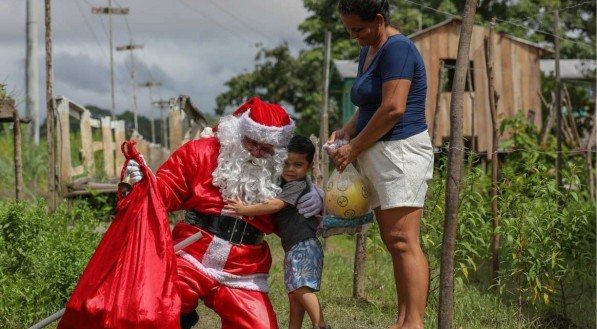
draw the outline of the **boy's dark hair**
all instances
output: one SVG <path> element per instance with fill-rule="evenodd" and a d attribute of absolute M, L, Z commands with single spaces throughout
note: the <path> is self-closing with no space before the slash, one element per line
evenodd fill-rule
<path fill-rule="evenodd" d="M 374 20 L 377 14 L 381 14 L 383 17 L 386 25 L 389 25 L 390 13 L 389 5 L 388 0 L 340 0 L 338 4 L 338 9 L 341 15 L 358 15 L 362 20 L 370 22 Z"/>
<path fill-rule="evenodd" d="M 315 147 L 309 138 L 301 135 L 294 135 L 290 141 L 287 148 L 288 152 L 291 152 L 301 154 L 305 154 L 309 163 L 313 162 L 315 151 Z"/>

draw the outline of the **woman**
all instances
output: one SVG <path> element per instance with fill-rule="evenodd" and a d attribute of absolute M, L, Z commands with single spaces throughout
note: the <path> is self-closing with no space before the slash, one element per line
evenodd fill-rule
<path fill-rule="evenodd" d="M 354 116 L 340 129 L 331 134 L 328 144 L 342 138 L 349 143 L 330 152 L 338 170 L 342 171 L 357 158 L 362 172 L 368 181 L 371 206 L 374 210 L 382 238 L 392 258 L 398 302 L 398 317 L 392 329 L 423 328 L 429 277 L 427 261 L 420 245 L 420 224 L 428 180 L 432 177 L 433 163 L 433 152 L 425 118 L 426 77 L 423 60 L 414 44 L 397 30 L 389 25 L 389 6 L 387 0 L 340 0 L 338 7 L 342 21 L 352 39 L 356 39 L 361 47 L 357 76 L 351 91 L 351 101 L 359 107 Z"/>

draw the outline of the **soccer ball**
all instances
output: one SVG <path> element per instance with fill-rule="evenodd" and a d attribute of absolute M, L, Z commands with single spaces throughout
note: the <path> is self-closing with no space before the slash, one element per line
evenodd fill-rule
<path fill-rule="evenodd" d="M 367 189 L 361 177 L 355 172 L 345 172 L 336 176 L 332 175 L 325 188 L 325 200 L 324 205 L 328 215 L 332 215 L 339 218 L 346 219 L 352 219 L 364 215 L 369 211 L 368 196 Z"/>

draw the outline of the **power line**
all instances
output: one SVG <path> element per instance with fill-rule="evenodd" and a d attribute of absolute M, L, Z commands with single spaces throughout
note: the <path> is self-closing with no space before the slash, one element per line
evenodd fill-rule
<path fill-rule="evenodd" d="M 241 37 L 238 32 L 231 29 L 227 26 L 220 23 L 208 15 L 194 7 L 188 3 L 187 4 L 187 0 L 177 0 L 181 3 L 188 8 L 199 14 L 204 18 L 211 21 L 212 22 L 219 27 L 228 32 L 232 35 L 238 38 L 251 44 L 252 42 L 248 40 Z"/>
<path fill-rule="evenodd" d="M 274 37 L 267 35 L 253 27 L 252 25 L 244 20 L 240 17 L 227 10 L 217 3 L 212 0 L 206 0 L 218 9 L 233 18 L 239 23 L 247 27 L 251 30 L 259 34 L 267 39 L 275 39 Z"/>
<path fill-rule="evenodd" d="M 100 52 L 104 58 L 104 60 L 108 61 L 109 60 L 105 57 L 106 55 L 104 52 L 105 50 L 98 38 L 95 32 L 91 26 L 77 0 L 73 0 L 73 1 L 76 5 L 83 19 L 94 38 L 97 44 L 101 51 Z"/>
<path fill-rule="evenodd" d="M 504 20 L 496 17 L 496 20 L 504 23 L 519 27 L 531 32 L 535 32 L 545 34 L 561 40 L 570 42 L 586 46 L 590 46 L 592 47 L 595 45 L 586 42 L 568 39 L 561 36 L 556 36 L 555 34 L 545 31 L 537 29 L 530 28 L 526 26 L 518 24 L 508 20 Z M 447 12 L 442 11 L 425 5 L 419 2 L 414 1 L 410 0 L 401 0 L 410 3 L 420 6 L 429 10 L 449 16 L 453 18 L 460 18 L 460 16 Z M 528 23 L 528 20 L 523 21 Z"/>

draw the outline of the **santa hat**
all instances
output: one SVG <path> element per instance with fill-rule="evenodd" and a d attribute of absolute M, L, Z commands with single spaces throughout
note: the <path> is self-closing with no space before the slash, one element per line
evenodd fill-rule
<path fill-rule="evenodd" d="M 241 134 L 258 142 L 278 146 L 287 146 L 293 135 L 295 125 L 285 110 L 278 104 L 265 102 L 257 97 L 252 97 L 231 114 L 234 116 L 239 117 Z"/>

